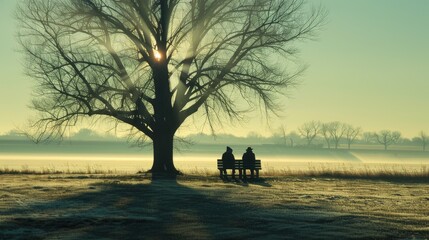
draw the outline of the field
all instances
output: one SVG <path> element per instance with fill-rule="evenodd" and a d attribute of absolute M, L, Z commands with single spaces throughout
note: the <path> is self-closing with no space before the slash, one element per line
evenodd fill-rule
<path fill-rule="evenodd" d="M 388 151 L 367 148 L 347 150 L 292 148 L 275 145 L 253 145 L 258 157 L 263 160 L 262 180 L 250 182 L 220 180 L 216 168 L 216 160 L 224 149 L 225 145 L 197 145 L 176 154 L 176 166 L 186 174 L 174 180 L 151 180 L 150 176 L 135 173 L 151 168 L 151 152 L 147 149 L 140 150 L 116 143 L 81 142 L 58 145 L 35 145 L 23 142 L 2 141 L 0 151 L 0 239 L 212 239 L 429 239 L 429 153 L 414 149 L 392 149 Z M 248 145 L 233 145 L 237 158 Z"/>
<path fill-rule="evenodd" d="M 261 180 L 252 182 L 232 181 L 221 181 L 217 176 L 187 175 L 179 177 L 175 180 L 160 180 L 152 181 L 149 176 L 132 174 L 124 175 L 102 174 L 2 174 L 0 185 L 0 239 L 264 239 L 429 239 L 429 189 L 426 179 L 414 178 L 339 178 L 296 176 L 265 176 Z"/>

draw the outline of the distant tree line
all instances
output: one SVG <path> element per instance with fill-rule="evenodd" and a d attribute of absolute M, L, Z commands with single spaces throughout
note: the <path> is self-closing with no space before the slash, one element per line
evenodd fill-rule
<path fill-rule="evenodd" d="M 381 146 L 387 151 L 392 145 L 399 144 L 405 146 L 420 146 L 424 152 L 429 142 L 429 136 L 424 131 L 420 131 L 417 136 L 411 139 L 403 137 L 399 131 L 385 130 L 372 132 L 364 131 L 359 127 L 337 121 L 329 122 L 309 121 L 298 127 L 296 131 L 287 132 L 286 127 L 282 126 L 274 130 L 274 133 L 270 136 L 263 136 L 253 131 L 249 132 L 247 136 L 240 137 L 229 134 L 221 134 L 214 136 L 201 133 L 197 134 L 193 134 L 186 137 L 196 143 L 213 144 L 213 143 L 220 144 L 276 144 L 291 147 L 320 148 L 336 149 L 343 148 L 351 149 L 351 146 L 355 144 L 364 145 L 377 145 Z"/>
<path fill-rule="evenodd" d="M 364 132 L 361 127 L 356 127 L 349 124 L 343 123 L 337 121 L 324 123 L 319 121 L 311 121 L 303 124 L 295 131 L 287 133 L 286 128 L 282 125 L 278 130 L 277 128 L 272 136 L 265 137 L 253 131 L 249 132 L 247 136 L 238 137 L 231 134 L 219 134 L 215 136 L 208 134 L 201 133 L 188 135 L 182 139 L 193 143 L 208 144 L 236 144 L 240 145 L 267 144 L 277 144 L 292 147 L 321 148 L 325 147 L 337 149 L 345 145 L 349 150 L 353 144 L 368 145 L 381 145 L 386 151 L 392 145 L 399 144 L 406 146 L 420 146 L 423 151 L 425 151 L 429 142 L 429 135 L 425 131 L 420 131 L 417 136 L 410 139 L 402 137 L 400 131 L 383 130 L 376 132 Z M 70 140 L 85 141 L 127 141 L 127 138 L 123 138 L 108 134 L 101 134 L 89 129 L 84 128 L 69 137 Z M 19 132 L 12 131 L 4 135 L 0 135 L 0 140 L 22 140 L 27 138 Z"/>
<path fill-rule="evenodd" d="M 402 137 L 400 131 L 384 130 L 376 132 L 363 132 L 361 127 L 353 126 L 349 124 L 336 121 L 332 122 L 309 121 L 301 125 L 297 130 L 300 138 L 305 141 L 305 146 L 310 147 L 325 147 L 338 149 L 341 143 L 346 144 L 348 149 L 350 149 L 352 144 L 356 143 L 365 144 L 381 144 L 386 151 L 389 146 L 400 143 L 404 145 L 420 145 L 424 152 L 429 141 L 429 136 L 423 130 L 415 137 L 411 139 L 405 138 Z M 284 138 L 294 138 L 296 143 L 296 133 L 292 132 L 288 136 L 284 134 L 284 127 L 282 127 Z"/>
<path fill-rule="evenodd" d="M 318 136 L 322 137 L 327 145 L 329 149 L 332 145 L 337 150 L 341 141 L 345 140 L 347 144 L 349 149 L 352 143 L 358 138 L 362 131 L 361 127 L 355 127 L 349 124 L 342 123 L 337 121 L 333 122 L 323 123 L 319 121 L 310 121 L 312 122 L 307 122 L 298 128 L 298 131 L 301 137 L 307 140 L 307 146 L 311 146 L 314 139 Z"/>

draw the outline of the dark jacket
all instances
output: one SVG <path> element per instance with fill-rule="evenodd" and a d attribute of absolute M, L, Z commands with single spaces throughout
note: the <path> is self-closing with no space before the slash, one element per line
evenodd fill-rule
<path fill-rule="evenodd" d="M 252 151 L 248 151 L 244 153 L 242 159 L 244 164 L 253 166 L 255 162 L 255 155 Z"/>
<path fill-rule="evenodd" d="M 223 153 L 222 158 L 224 166 L 229 168 L 233 168 L 234 166 L 235 157 L 234 156 L 232 153 L 227 151 L 228 152 Z"/>

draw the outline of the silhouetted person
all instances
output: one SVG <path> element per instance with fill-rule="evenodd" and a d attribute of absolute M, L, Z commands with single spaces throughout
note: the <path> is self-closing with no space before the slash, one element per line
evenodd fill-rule
<path fill-rule="evenodd" d="M 227 168 L 231 168 L 232 170 L 232 177 L 235 178 L 235 158 L 232 152 L 234 151 L 228 146 L 227 145 L 226 151 L 227 152 L 223 153 L 222 158 L 224 168 L 223 170 L 225 178 L 227 175 L 226 167 Z"/>
<path fill-rule="evenodd" d="M 248 147 L 242 157 L 244 167 L 243 170 L 243 175 L 245 179 L 246 177 L 246 169 L 250 169 L 251 173 L 251 178 L 254 178 L 255 159 L 255 154 L 253 153 L 253 149 L 250 147 Z"/>

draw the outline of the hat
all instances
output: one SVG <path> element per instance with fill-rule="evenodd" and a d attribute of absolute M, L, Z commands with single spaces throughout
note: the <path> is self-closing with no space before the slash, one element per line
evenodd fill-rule
<path fill-rule="evenodd" d="M 251 151 L 254 150 L 250 147 L 249 147 L 245 150 L 247 151 Z"/>
<path fill-rule="evenodd" d="M 231 149 L 228 145 L 226 148 L 226 149 L 232 151 L 232 147 Z"/>

